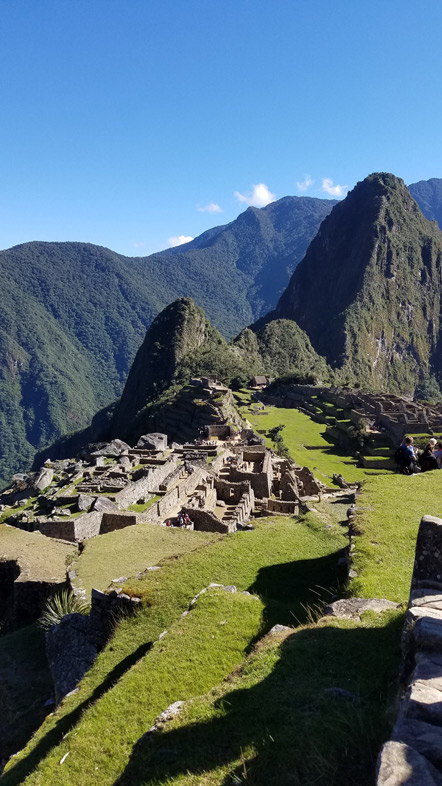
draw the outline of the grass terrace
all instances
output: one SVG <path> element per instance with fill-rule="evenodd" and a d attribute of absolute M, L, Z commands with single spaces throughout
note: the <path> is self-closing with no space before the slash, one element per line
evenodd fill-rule
<path fill-rule="evenodd" d="M 32 580 L 58 581 L 62 582 L 66 576 L 66 559 L 72 556 L 76 551 L 75 547 L 54 539 L 48 538 L 37 532 L 27 532 L 5 524 L 0 524 L 0 560 L 17 560 L 23 575 Z"/>
<path fill-rule="evenodd" d="M 373 783 L 377 752 L 388 735 L 391 721 L 389 710 L 393 701 L 398 664 L 401 618 L 395 613 L 384 615 L 365 614 L 361 623 L 330 619 L 264 638 L 238 671 L 216 689 L 185 704 L 180 714 L 150 740 L 142 740 L 123 776 L 118 782 L 119 786 L 168 786 L 172 783 L 182 786 L 205 786 L 250 783 L 260 786 L 279 786 L 290 783 L 314 786 L 369 786 Z"/>
<path fill-rule="evenodd" d="M 362 492 L 358 497 L 357 506 L 363 508 L 357 515 L 356 526 L 361 535 L 355 539 L 356 551 L 353 556 L 354 567 L 360 575 L 351 582 L 351 593 L 356 596 L 385 598 L 399 602 L 408 602 L 417 533 L 421 517 L 426 514 L 442 517 L 442 471 L 433 471 L 410 476 L 391 474 L 371 477 L 364 483 Z"/>
<path fill-rule="evenodd" d="M 44 723 L 25 749 L 9 763 L 3 777 L 5 786 L 13 784 L 70 786 L 74 783 L 112 785 L 126 767 L 135 741 L 151 726 L 154 716 L 173 701 L 202 694 L 217 685 L 240 664 L 249 646 L 275 623 L 293 624 L 306 619 L 306 604 L 316 602 L 319 595 L 329 596 L 337 587 L 337 558 L 346 541 L 338 524 L 327 530 L 315 515 L 310 514 L 299 520 L 281 517 L 257 522 L 256 530 L 220 537 L 195 551 L 162 561 L 162 570 L 148 573 L 143 579 L 127 582 L 124 590 L 142 596 L 143 606 L 135 618 L 120 622 L 114 636 L 80 684 L 78 692 L 66 699 Z M 239 612 L 235 623 L 225 607 L 200 606 L 202 617 L 191 615 L 179 623 L 180 616 L 196 593 L 212 582 L 237 585 L 238 590 L 248 590 L 262 597 L 262 603 L 247 596 L 238 596 Z M 151 642 L 175 625 L 173 637 L 164 639 L 147 654 Z M 221 603 L 231 604 L 228 593 L 220 592 Z M 162 660 L 163 651 L 171 653 Z M 66 752 L 68 757 L 59 765 Z"/>
<path fill-rule="evenodd" d="M 266 432 L 282 423 L 285 427 L 281 435 L 292 457 L 299 465 L 309 467 L 321 479 L 331 479 L 334 473 L 342 474 L 347 481 L 352 482 L 363 480 L 374 471 L 356 467 L 356 457 L 347 455 L 325 438 L 326 425 L 314 421 L 307 415 L 294 408 L 286 409 L 272 406 L 258 412 L 246 408 L 242 410 L 254 429 L 265 436 L 268 447 L 272 447 L 272 442 L 266 436 Z"/>
<path fill-rule="evenodd" d="M 146 502 L 141 504 L 135 503 L 129 507 L 129 511 L 140 513 L 144 512 L 147 510 L 156 502 L 161 498 L 159 495 L 155 495 Z"/>
<path fill-rule="evenodd" d="M 114 579 L 122 576 L 132 577 L 150 566 L 155 566 L 164 559 L 188 552 L 217 539 L 218 535 L 202 532 L 196 532 L 174 528 L 168 528 L 146 524 L 139 524 L 95 537 L 85 541 L 83 550 L 75 563 L 79 584 L 87 591 L 88 598 L 93 587 L 104 591 Z"/>

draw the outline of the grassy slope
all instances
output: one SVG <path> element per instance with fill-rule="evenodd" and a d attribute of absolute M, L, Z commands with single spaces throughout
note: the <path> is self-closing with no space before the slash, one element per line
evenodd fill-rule
<path fill-rule="evenodd" d="M 371 786 L 377 751 L 388 734 L 390 723 L 389 711 L 398 666 L 401 619 L 395 614 L 381 615 L 368 614 L 360 624 L 347 621 L 327 620 L 262 640 L 237 673 L 215 690 L 186 704 L 181 714 L 152 739 L 142 741 L 118 786 L 165 786 L 172 783 L 182 786 L 216 786 L 243 782 L 263 786 L 292 784 L 310 786 Z M 351 696 L 339 699 L 333 689 L 348 691 Z"/>
<path fill-rule="evenodd" d="M 166 558 L 186 552 L 217 539 L 217 535 L 201 532 L 190 532 L 186 530 L 167 528 L 146 524 L 140 524 L 93 538 L 85 542 L 85 548 L 73 566 L 77 573 L 77 582 L 86 589 L 88 598 L 92 587 L 103 590 L 107 588 L 115 577 L 133 577 L 138 573 Z"/>
<path fill-rule="evenodd" d="M 308 416 L 296 409 L 288 409 L 272 407 L 266 407 L 263 415 L 246 408 L 244 414 L 257 431 L 268 430 L 280 424 L 285 425 L 282 435 L 291 455 L 298 464 L 306 466 L 315 471 L 319 479 L 331 479 L 333 473 L 342 474 L 347 481 L 352 482 L 361 480 L 367 477 L 367 471 L 356 467 L 356 459 L 338 450 L 334 444 L 327 441 L 324 436 L 326 428 L 325 424 L 316 423 Z M 272 442 L 266 437 L 266 442 L 271 448 Z M 315 449 L 308 449 L 304 446 L 311 446 Z"/>
<path fill-rule="evenodd" d="M 125 587 L 130 591 L 141 593 L 145 606 L 135 619 L 120 624 L 115 635 L 81 683 L 79 692 L 65 701 L 45 722 L 18 759 L 12 760 L 4 777 L 5 784 L 56 784 L 77 782 L 70 775 L 70 766 L 83 768 L 82 786 L 90 783 L 113 784 L 115 775 L 126 766 L 128 750 L 138 736 L 151 725 L 148 695 L 140 702 L 143 681 L 133 679 L 134 671 L 127 671 L 145 651 L 146 642 L 154 641 L 162 630 L 168 629 L 185 609 L 195 593 L 213 581 L 255 591 L 263 597 L 265 604 L 261 625 L 266 629 L 276 622 L 290 623 L 305 613 L 302 604 L 317 598 L 316 578 L 320 575 L 325 587 L 332 587 L 336 580 L 336 557 L 345 540 L 338 528 L 327 530 L 312 515 L 299 522 L 283 518 L 260 521 L 254 531 L 237 533 L 175 559 L 166 560 L 163 569 Z M 186 695 L 195 695 L 203 689 L 192 663 L 198 657 L 199 643 L 191 638 L 179 651 L 187 673 L 194 676 L 195 682 Z M 61 738 L 74 725 L 73 744 L 82 746 L 81 758 L 69 757 L 60 771 L 58 763 L 67 749 Z M 90 760 L 101 769 L 91 771 Z M 180 698 L 181 687 L 178 683 L 176 698 Z M 257 635 L 249 631 L 249 642 Z M 126 725 L 131 727 L 123 741 Z M 135 669 L 143 669 L 143 659 Z M 100 766 L 106 767 L 106 778 Z M 32 776 L 25 780 L 26 774 L 34 772 Z M 55 775 L 47 775 L 55 769 Z"/>
<path fill-rule="evenodd" d="M 46 537 L 38 533 L 29 533 L 4 524 L 0 524 L 0 559 L 9 560 L 17 559 L 24 574 L 32 580 L 63 581 L 66 576 L 66 557 L 75 553 L 75 547 L 66 544 Z"/>
<path fill-rule="evenodd" d="M 357 503 L 362 509 L 357 517 L 357 525 L 363 533 L 360 538 L 355 539 L 356 551 L 354 558 L 354 566 L 360 575 L 351 584 L 352 594 L 364 597 L 383 597 L 399 602 L 408 601 L 417 532 L 422 515 L 426 514 L 442 516 L 442 501 L 440 492 L 442 479 L 442 472 L 434 471 L 414 476 L 389 475 L 373 477 L 367 480 L 359 497 Z"/>

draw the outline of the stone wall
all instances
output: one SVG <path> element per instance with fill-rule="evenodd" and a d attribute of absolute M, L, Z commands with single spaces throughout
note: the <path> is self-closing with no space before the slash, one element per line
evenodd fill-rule
<path fill-rule="evenodd" d="M 206 426 L 206 433 L 208 438 L 210 439 L 216 436 L 222 439 L 229 439 L 232 434 L 232 430 L 230 426 L 226 424 L 211 424 Z"/>
<path fill-rule="evenodd" d="M 93 537 L 99 534 L 101 525 L 102 513 L 97 511 L 93 511 L 82 515 L 75 519 L 64 519 L 42 522 L 39 525 L 39 529 L 42 534 L 48 537 L 59 539 L 71 542 L 76 542 Z"/>
<path fill-rule="evenodd" d="M 137 522 L 137 513 L 116 513 L 104 512 L 102 515 L 102 519 L 99 534 L 103 534 L 135 525 Z"/>
<path fill-rule="evenodd" d="M 280 513 L 286 515 L 299 514 L 299 502 L 294 501 L 275 499 L 270 498 L 266 502 L 266 508 L 269 512 L 276 513 Z"/>
<path fill-rule="evenodd" d="M 163 519 L 167 517 L 172 509 L 176 507 L 179 503 L 179 498 L 178 487 L 175 487 L 157 502 L 157 514 L 160 519 Z"/>
<path fill-rule="evenodd" d="M 234 482 L 249 481 L 257 498 L 270 497 L 272 490 L 273 471 L 270 451 L 259 448 L 254 448 L 250 447 L 243 450 L 242 457 L 244 461 L 257 463 L 262 459 L 262 466 L 261 470 L 256 472 L 243 470 L 232 464 L 230 470 L 230 479 Z"/>
<path fill-rule="evenodd" d="M 418 786 L 440 786 L 442 782 L 442 606 L 442 519 L 424 515 L 420 524 L 417 540 L 409 604 L 404 628 L 403 645 L 404 662 L 401 678 L 401 700 L 397 719 L 390 741 L 383 746 L 378 761 L 377 786 L 401 786 L 405 783 Z"/>
<path fill-rule="evenodd" d="M 213 512 L 189 507 L 184 507 L 183 512 L 188 514 L 194 525 L 194 529 L 198 531 L 217 532 L 224 534 L 235 531 L 236 527 L 236 522 L 226 523 L 220 520 Z"/>
<path fill-rule="evenodd" d="M 120 492 L 115 495 L 115 503 L 120 510 L 126 509 L 150 492 L 158 491 L 160 485 L 167 476 L 175 470 L 176 466 L 176 458 L 171 458 L 166 463 L 147 469 L 147 474 L 138 480 L 130 483 Z"/>
<path fill-rule="evenodd" d="M 186 478 L 181 481 L 178 487 L 179 495 L 180 499 L 184 498 L 191 495 L 195 490 L 197 486 L 201 484 L 206 478 L 208 473 L 206 469 L 198 468 Z"/>
<path fill-rule="evenodd" d="M 238 504 L 243 494 L 249 491 L 250 487 L 250 483 L 248 480 L 244 480 L 237 482 L 216 478 L 215 481 L 215 486 L 217 498 L 231 505 Z"/>

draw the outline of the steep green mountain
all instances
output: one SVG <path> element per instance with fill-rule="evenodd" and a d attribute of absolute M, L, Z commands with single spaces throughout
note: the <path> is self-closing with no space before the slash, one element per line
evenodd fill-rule
<path fill-rule="evenodd" d="M 287 285 L 292 273 L 304 255 L 311 240 L 315 235 L 322 221 L 330 212 L 336 201 L 304 197 L 289 196 L 272 203 L 261 209 L 250 207 L 234 221 L 227 225 L 211 229 L 184 246 L 155 254 L 145 260 L 153 273 L 160 263 L 174 281 L 178 269 L 185 273 L 175 296 L 184 295 L 194 298 L 225 337 L 232 337 L 243 327 L 272 309 Z M 213 276 L 214 289 L 202 299 L 191 285 L 201 275 L 201 271 Z M 223 288 L 230 287 L 230 294 Z"/>
<path fill-rule="evenodd" d="M 341 380 L 358 381 L 363 385 L 412 393 L 418 381 L 434 373 L 440 382 L 442 370 L 440 346 L 440 319 L 442 280 L 442 232 L 423 216 L 402 180 L 385 173 L 375 173 L 359 183 L 325 220 L 290 282 L 271 318 L 293 319 L 308 335 L 316 352 L 324 356 L 329 364 L 340 371 Z"/>
<path fill-rule="evenodd" d="M 418 204 L 421 211 L 427 219 L 438 222 L 440 228 L 442 228 L 442 178 L 432 178 L 427 181 L 420 181 L 408 186 L 410 193 Z"/>
<path fill-rule="evenodd" d="M 193 376 L 211 376 L 226 384 L 240 386 L 246 384 L 253 372 L 253 366 L 243 359 L 237 348 L 227 342 L 205 317 L 204 311 L 189 298 L 180 298 L 163 310 L 154 320 L 136 356 L 111 425 L 111 434 L 133 442 L 145 431 L 154 428 L 168 430 L 163 424 L 163 414 Z"/>
<path fill-rule="evenodd" d="M 259 331 L 255 332 L 248 327 L 240 333 L 235 342 L 243 357 L 247 359 L 259 373 L 272 376 L 281 376 L 294 373 L 302 377 L 312 376 L 325 383 L 331 379 L 332 373 L 323 357 L 316 353 L 306 333 L 293 321 L 286 319 L 276 319 L 264 325 Z"/>
<path fill-rule="evenodd" d="M 86 426 L 93 414 L 120 395 L 135 353 L 154 317 L 170 302 L 181 296 L 192 296 L 226 337 L 233 336 L 245 326 L 274 306 L 323 218 L 332 208 L 334 201 L 307 198 L 287 197 L 262 209 L 250 208 L 228 225 L 211 229 L 187 245 L 144 258 L 126 258 L 104 248 L 82 243 L 28 243 L 0 252 L 0 269 L 3 285 L 2 308 L 0 314 L 0 486 L 15 472 L 28 467 L 35 452 L 60 436 Z"/>

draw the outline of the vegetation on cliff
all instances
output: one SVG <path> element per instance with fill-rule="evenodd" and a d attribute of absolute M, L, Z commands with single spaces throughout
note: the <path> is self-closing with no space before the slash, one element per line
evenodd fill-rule
<path fill-rule="evenodd" d="M 339 369 L 341 379 L 380 389 L 413 393 L 418 382 L 434 373 L 439 380 L 442 373 L 439 349 L 442 282 L 442 233 L 436 225 L 425 219 L 403 182 L 392 174 L 378 173 L 370 176 L 356 186 L 325 220 L 279 302 L 273 317 L 293 319 L 308 335 L 316 351 L 324 356 L 333 367 Z"/>
<path fill-rule="evenodd" d="M 330 200 L 288 197 L 261 209 L 250 208 L 228 225 L 212 229 L 185 246 L 143 258 L 127 258 L 104 248 L 85 243 L 28 243 L 0 252 L 0 268 L 3 284 L 2 310 L 0 317 L 0 488 L 16 471 L 30 467 L 34 453 L 63 435 L 85 427 L 97 411 L 108 405 L 120 395 L 136 351 L 154 317 L 170 302 L 181 296 L 192 296 L 226 337 L 230 337 L 274 306 L 320 224 L 335 203 Z"/>

